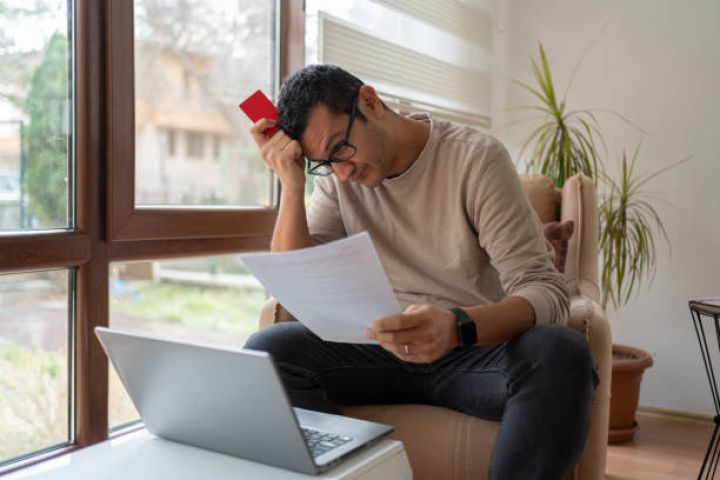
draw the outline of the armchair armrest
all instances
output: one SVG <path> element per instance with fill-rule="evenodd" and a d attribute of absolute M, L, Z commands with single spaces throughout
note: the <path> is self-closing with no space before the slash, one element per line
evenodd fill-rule
<path fill-rule="evenodd" d="M 598 304 L 600 300 L 600 289 L 598 283 L 598 220 L 597 201 L 595 187 L 591 179 L 578 173 L 566 181 L 563 187 L 561 195 L 561 220 L 573 220 L 575 224 L 575 231 L 569 241 L 565 269 L 565 275 L 572 295 L 584 295 Z"/>
<path fill-rule="evenodd" d="M 570 315 L 568 326 L 581 332 L 586 336 L 597 368 L 599 383 L 593 396 L 591 419 L 585 447 L 576 467 L 573 478 L 587 480 L 602 480 L 604 476 L 606 459 L 609 419 L 610 389 L 612 365 L 612 342 L 608 319 L 602 308 L 594 301 L 587 297 L 580 296 L 571 298 Z"/>

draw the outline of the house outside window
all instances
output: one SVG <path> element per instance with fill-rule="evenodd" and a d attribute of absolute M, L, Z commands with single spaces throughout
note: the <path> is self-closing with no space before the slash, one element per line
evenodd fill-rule
<path fill-rule="evenodd" d="M 166 134 L 167 148 L 167 154 L 171 157 L 175 157 L 177 154 L 177 131 L 171 128 L 167 130 Z"/>
<path fill-rule="evenodd" d="M 193 159 L 203 159 L 204 157 L 205 135 L 201 132 L 185 131 L 186 145 L 186 154 L 188 158 Z"/>

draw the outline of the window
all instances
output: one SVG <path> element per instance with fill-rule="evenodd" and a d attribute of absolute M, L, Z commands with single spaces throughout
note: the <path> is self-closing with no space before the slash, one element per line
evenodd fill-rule
<path fill-rule="evenodd" d="M 27 6 L 25 2 L 0 1 L 0 98 L 0 232 L 38 230 L 71 227 L 72 219 L 69 214 L 72 187 L 71 162 L 72 150 L 71 135 L 72 115 L 71 41 L 72 33 L 68 26 L 67 2 L 56 0 Z"/>
<path fill-rule="evenodd" d="M 39 231 L 55 231 L 61 235 L 73 226 L 73 105 L 72 39 L 74 34 L 67 1 L 36 2 L 0 1 L 0 236 L 12 235 L 18 238 Z M 71 313 L 71 280 L 74 276 L 70 268 L 21 273 L 29 252 L 19 255 L 15 250 L 14 265 L 5 266 L 0 275 L 0 465 L 37 451 L 45 451 L 68 445 L 75 440 L 71 423 L 72 383 L 73 377 L 69 357 L 73 319 Z"/>
<path fill-rule="evenodd" d="M 240 100 L 259 88 L 272 95 L 276 87 L 274 47 L 275 13 L 274 0 L 228 2 L 220 0 L 178 0 L 174 1 L 136 0 L 134 14 L 135 88 L 136 160 L 136 205 L 222 205 L 240 207 L 266 207 L 272 205 L 271 171 L 262 160 L 249 133 L 249 124 L 237 107 Z M 155 154 L 158 149 L 157 125 L 182 131 L 185 161 Z M 222 163 L 197 162 L 220 157 L 213 142 L 216 136 L 227 137 L 228 162 Z M 215 192 L 212 204 L 207 191 Z"/>
<path fill-rule="evenodd" d="M 59 270 L 24 274 L 10 274 L 0 275 L 0 354 L 0 463 L 30 452 L 67 444 L 72 441 L 72 428 L 70 424 L 71 386 L 70 366 L 68 360 L 72 319 L 68 316 L 72 274 L 67 270 Z"/>
<path fill-rule="evenodd" d="M 140 0 L 125 2 L 0 0 L 0 307 L 0 475 L 52 455 L 106 440 L 112 427 L 130 416 L 116 415 L 107 359 L 92 329 L 105 326 L 130 316 L 138 330 L 168 323 L 167 333 L 178 327 L 167 318 L 144 315 L 145 302 L 134 303 L 121 296 L 124 286 L 160 298 L 167 283 L 176 291 L 209 292 L 245 302 L 246 309 L 257 309 L 265 293 L 232 285 L 199 286 L 177 281 L 176 276 L 194 272 L 209 282 L 238 277 L 232 253 L 267 249 L 276 213 L 274 180 L 243 137 L 250 126 L 237 110 L 237 103 L 255 87 L 273 95 L 278 80 L 302 65 L 303 25 L 302 1 L 274 0 L 224 2 L 219 0 Z M 228 325 L 189 315 L 187 328 L 210 332 L 255 327 L 255 318 L 236 316 Z M 185 132 L 202 133 L 204 158 L 223 157 L 217 162 L 189 161 L 185 153 Z M 160 276 L 150 281 L 136 278 L 149 264 Z M 250 50 L 242 38 L 258 37 L 259 47 Z M 217 23 L 219 28 L 210 39 L 204 26 Z M 240 343 L 245 332 L 227 336 Z M 197 166 L 213 165 L 210 171 L 192 170 Z M 40 403 L 42 412 L 25 411 Z M 136 79 L 132 72 L 149 73 Z M 218 70 L 224 60 L 228 72 Z M 184 90 L 186 98 L 172 96 Z"/>
<path fill-rule="evenodd" d="M 110 167 L 112 206 L 107 235 L 114 241 L 204 238 L 244 238 L 246 242 L 265 242 L 275 220 L 273 176 L 249 136 L 249 124 L 236 107 L 239 101 L 259 86 L 272 93 L 276 87 L 276 2 L 271 0 L 234 2 L 186 0 L 156 2 L 137 0 L 133 9 L 113 4 L 111 36 L 112 106 L 117 118 L 135 118 L 135 125 L 129 122 L 112 122 L 110 140 L 112 161 Z M 190 161 L 188 151 L 175 160 L 159 155 L 156 137 L 157 124 L 182 130 L 184 137 L 190 132 L 225 133 L 236 142 L 226 148 L 228 161 L 213 163 Z M 182 96 L 184 71 L 191 72 L 199 87 Z M 291 33 L 289 18 L 302 14 L 299 10 L 280 23 Z M 121 140 L 135 136 L 135 148 Z M 303 7 L 283 0 L 289 10 Z M 280 51 L 280 62 L 288 65 L 288 57 Z M 127 51 L 135 51 L 134 60 L 123 54 Z M 199 142 L 183 142 L 193 150 Z M 130 101 L 135 84 L 135 102 Z M 294 36 L 300 39 L 301 28 Z"/>
<path fill-rule="evenodd" d="M 157 261 L 129 262 L 112 263 L 110 273 L 110 325 L 126 330 L 144 332 L 177 340 L 239 347 L 257 329 L 258 313 L 268 296 L 262 286 L 243 264 L 238 255 L 224 255 Z M 139 418 L 117 375 L 111 367 L 109 374 L 109 424 L 111 429 L 121 427 Z"/>

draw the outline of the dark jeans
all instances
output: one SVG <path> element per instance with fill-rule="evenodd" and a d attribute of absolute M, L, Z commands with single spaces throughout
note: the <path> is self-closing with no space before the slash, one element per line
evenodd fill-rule
<path fill-rule="evenodd" d="M 588 429 L 593 392 L 598 380 L 588 344 L 580 333 L 563 326 L 538 326 L 506 343 L 454 350 L 432 364 L 416 364 L 405 362 L 376 345 L 349 344 L 323 341 L 297 321 L 273 325 L 254 334 L 247 340 L 246 348 L 269 352 L 274 359 L 293 406 L 338 414 L 337 404 L 409 403 L 441 406 L 486 419 L 502 421 L 493 449 L 489 472 L 489 479 L 568 479 L 583 448 Z"/>

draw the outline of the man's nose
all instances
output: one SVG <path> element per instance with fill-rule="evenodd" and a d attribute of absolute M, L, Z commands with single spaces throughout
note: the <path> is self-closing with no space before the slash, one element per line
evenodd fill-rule
<path fill-rule="evenodd" d="M 355 167 L 351 162 L 340 162 L 338 163 L 333 163 L 331 164 L 335 174 L 342 182 L 348 181 L 352 175 Z"/>

